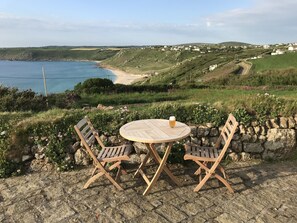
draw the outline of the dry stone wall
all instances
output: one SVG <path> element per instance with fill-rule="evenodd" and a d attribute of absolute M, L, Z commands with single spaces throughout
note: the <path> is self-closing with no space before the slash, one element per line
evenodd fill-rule
<path fill-rule="evenodd" d="M 240 160 L 247 160 L 252 158 L 268 160 L 274 160 L 285 159 L 297 153 L 297 114 L 296 116 L 287 118 L 283 117 L 269 120 L 262 125 L 257 122 L 253 122 L 247 126 L 240 124 L 231 142 L 228 153 L 228 157 L 235 161 Z M 191 126 L 191 134 L 187 141 L 203 146 L 213 146 L 218 138 L 221 131 L 222 127 L 215 127 L 210 124 L 205 125 Z M 45 155 L 46 148 L 42 146 L 34 146 L 29 152 L 22 157 L 23 161 L 29 157 L 31 161 L 31 165 L 32 169 L 40 168 L 40 164 L 46 165 L 41 169 L 48 169 L 49 160 Z M 78 142 L 68 148 L 67 159 L 72 160 L 77 165 L 90 165 L 92 162 L 85 150 L 81 146 Z M 147 150 L 144 144 L 138 143 L 134 143 L 135 153 L 131 155 L 130 163 L 140 163 L 143 159 Z M 111 145 L 121 144 L 123 140 L 120 136 L 106 136 L 102 135 L 101 139 Z M 160 144 L 156 146 L 158 150 L 163 151 L 165 146 Z M 94 153 L 98 152 L 98 150 L 94 148 Z"/>
<path fill-rule="evenodd" d="M 254 158 L 268 160 L 274 160 L 285 159 L 289 157 L 297 151 L 297 116 L 287 118 L 283 117 L 269 120 L 261 125 L 257 122 L 252 122 L 248 127 L 240 124 L 234 136 L 229 149 L 229 157 L 233 160 L 245 160 L 250 158 Z M 213 146 L 218 138 L 220 131 L 222 127 L 218 128 L 209 126 L 192 126 L 191 138 L 190 141 L 201 146 Z"/>

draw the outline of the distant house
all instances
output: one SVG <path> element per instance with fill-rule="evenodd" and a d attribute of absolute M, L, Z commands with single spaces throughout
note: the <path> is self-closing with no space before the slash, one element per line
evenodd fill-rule
<path fill-rule="evenodd" d="M 288 51 L 297 51 L 297 47 L 291 46 L 289 46 L 288 49 Z"/>
<path fill-rule="evenodd" d="M 211 71 L 215 70 L 218 66 L 219 65 L 215 64 L 210 66 L 209 67 L 209 71 Z"/>
<path fill-rule="evenodd" d="M 288 49 L 288 51 L 294 51 L 294 47 L 293 46 L 289 46 Z"/>
<path fill-rule="evenodd" d="M 270 45 L 263 45 L 264 50 L 265 49 L 269 49 L 270 47 Z"/>
<path fill-rule="evenodd" d="M 277 51 L 271 53 L 271 55 L 279 55 L 284 54 L 284 51 L 283 51 L 279 49 L 275 50 Z"/>

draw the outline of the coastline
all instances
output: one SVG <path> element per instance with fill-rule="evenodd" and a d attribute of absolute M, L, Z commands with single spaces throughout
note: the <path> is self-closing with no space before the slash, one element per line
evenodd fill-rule
<path fill-rule="evenodd" d="M 113 82 L 116 84 L 123 84 L 128 85 L 132 84 L 137 81 L 142 80 L 144 77 L 144 75 L 143 75 L 128 73 L 122 70 L 117 69 L 113 67 L 104 65 L 103 67 L 100 63 L 100 61 L 96 61 L 99 67 L 100 67 L 107 70 L 111 71 L 116 77 L 115 81 Z"/>

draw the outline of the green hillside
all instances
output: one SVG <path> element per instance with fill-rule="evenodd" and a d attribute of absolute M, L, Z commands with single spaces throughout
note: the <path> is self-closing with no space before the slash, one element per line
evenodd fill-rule
<path fill-rule="evenodd" d="M 269 70 L 282 69 L 297 68 L 297 53 L 286 53 L 286 54 L 271 56 L 266 57 L 252 61 L 254 68 L 254 69 L 256 72 L 260 72 Z"/>
<path fill-rule="evenodd" d="M 144 82 L 148 84 L 164 84 L 173 83 L 182 85 L 188 83 L 201 83 L 209 73 L 209 66 L 216 64 L 220 67 L 233 61 L 247 58 L 265 53 L 267 50 L 252 48 L 242 49 L 244 48 L 227 47 L 223 48 L 220 46 L 201 46 L 200 51 L 188 50 L 175 46 L 165 48 L 161 47 L 130 49 L 123 49 L 114 56 L 103 61 L 102 66 L 109 66 L 123 70 L 127 72 L 139 74 L 145 74 L 147 77 Z M 234 62 L 234 68 L 227 68 L 232 71 L 237 68 Z M 219 73 L 220 77 L 223 74 Z"/>
<path fill-rule="evenodd" d="M 0 60 L 37 60 L 35 61 L 42 60 L 103 60 L 116 54 L 119 50 L 111 49 L 101 49 L 99 48 L 95 50 L 73 50 L 69 47 L 46 47 L 42 48 L 0 48 Z"/>

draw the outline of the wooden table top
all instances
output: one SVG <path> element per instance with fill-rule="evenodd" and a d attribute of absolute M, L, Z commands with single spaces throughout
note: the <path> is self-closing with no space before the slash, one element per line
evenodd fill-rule
<path fill-rule="evenodd" d="M 132 141 L 147 143 L 157 143 L 170 142 L 177 141 L 186 137 L 190 134 L 191 130 L 190 127 L 183 123 L 177 121 L 175 128 L 170 128 L 168 120 L 160 119 L 147 119 L 143 120 L 139 120 L 130 122 L 124 125 L 120 129 L 120 135 L 125 138 Z"/>

